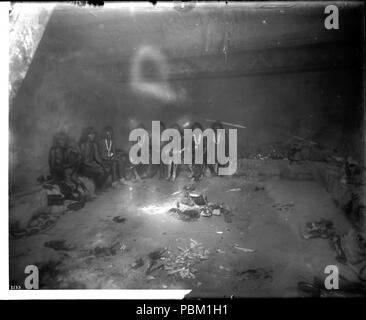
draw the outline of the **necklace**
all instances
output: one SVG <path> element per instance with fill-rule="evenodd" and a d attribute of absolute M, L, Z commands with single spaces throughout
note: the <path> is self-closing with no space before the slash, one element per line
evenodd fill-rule
<path fill-rule="evenodd" d="M 201 135 L 198 135 L 198 138 L 196 138 L 196 135 L 193 135 L 194 141 L 197 149 L 197 145 L 199 145 L 201 141 Z"/>
<path fill-rule="evenodd" d="M 215 144 L 219 144 L 219 143 L 221 139 L 221 133 L 219 133 L 218 132 L 217 137 L 217 139 L 215 134 L 214 136 L 214 140 Z"/>
<path fill-rule="evenodd" d="M 143 146 L 145 141 L 145 137 L 143 136 L 138 142 L 138 144 L 141 148 Z"/>
<path fill-rule="evenodd" d="M 110 140 L 110 144 L 108 146 L 108 141 L 109 140 L 105 139 L 105 144 L 107 149 L 107 153 L 108 157 L 112 157 L 113 156 L 113 152 L 111 152 L 112 146 L 112 140 Z"/>

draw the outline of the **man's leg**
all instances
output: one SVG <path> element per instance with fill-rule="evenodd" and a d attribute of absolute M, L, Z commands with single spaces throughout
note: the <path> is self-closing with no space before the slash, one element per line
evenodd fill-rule
<path fill-rule="evenodd" d="M 83 165 L 82 164 L 80 174 L 92 179 L 94 181 L 95 185 L 96 191 L 99 191 L 104 188 L 104 185 L 108 177 L 108 173 L 100 166 L 96 165 L 95 166 L 89 165 Z"/>

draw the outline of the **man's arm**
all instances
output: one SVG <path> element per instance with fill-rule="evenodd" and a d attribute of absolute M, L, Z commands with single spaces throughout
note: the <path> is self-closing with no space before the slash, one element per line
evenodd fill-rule
<path fill-rule="evenodd" d="M 83 163 L 87 165 L 93 165 L 93 162 L 92 161 L 88 161 L 88 157 L 87 153 L 88 151 L 86 143 L 83 143 L 80 147 L 81 154 L 82 160 Z"/>
<path fill-rule="evenodd" d="M 102 151 L 103 149 L 104 151 L 105 146 L 105 144 L 104 146 L 105 141 L 106 140 L 103 139 L 99 140 L 99 143 L 96 143 L 98 150 L 95 152 L 98 153 L 99 157 L 100 158 L 104 160 L 108 160 L 108 156 L 107 153 Z M 97 155 L 96 158 L 97 160 Z"/>
<path fill-rule="evenodd" d="M 99 143 L 94 143 L 93 145 L 94 153 L 94 157 L 95 161 L 99 164 L 103 163 L 102 162 L 99 151 L 98 144 Z"/>

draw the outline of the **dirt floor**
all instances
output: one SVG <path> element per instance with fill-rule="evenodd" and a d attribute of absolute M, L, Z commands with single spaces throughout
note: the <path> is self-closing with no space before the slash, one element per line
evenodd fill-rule
<path fill-rule="evenodd" d="M 336 229 L 343 233 L 351 227 L 341 212 L 334 204 L 326 190 L 314 181 L 300 181 L 271 178 L 263 180 L 249 180 L 244 177 L 217 177 L 205 178 L 195 184 L 196 192 L 203 192 L 211 202 L 224 203 L 231 208 L 231 222 L 223 216 L 200 217 L 197 221 L 186 222 L 166 213 L 182 196 L 183 186 L 192 184 L 188 178 L 181 174 L 174 183 L 154 178 L 130 185 L 121 185 L 106 192 L 87 204 L 80 210 L 64 214 L 58 220 L 56 225 L 45 233 L 10 241 L 10 278 L 13 284 L 24 283 L 24 269 L 26 265 L 35 264 L 40 267 L 40 288 L 153 289 L 192 289 L 190 296 L 209 297 L 235 296 L 240 297 L 289 297 L 302 295 L 296 288 L 299 281 L 311 281 L 314 276 L 325 278 L 324 270 L 327 265 L 338 265 L 341 274 L 352 280 L 352 274 L 335 260 L 335 254 L 326 239 L 302 239 L 300 231 L 306 222 L 325 218 L 333 221 Z M 200 261 L 195 266 L 194 279 L 182 278 L 177 274 L 169 276 L 163 267 L 147 274 L 150 252 L 164 248 L 173 254 L 179 254 L 179 248 L 187 248 L 192 239 L 200 243 L 209 251 L 207 260 Z M 51 240 L 64 240 L 69 247 L 58 250 L 46 247 L 45 243 Z M 257 270 L 248 273 L 249 268 Z"/>

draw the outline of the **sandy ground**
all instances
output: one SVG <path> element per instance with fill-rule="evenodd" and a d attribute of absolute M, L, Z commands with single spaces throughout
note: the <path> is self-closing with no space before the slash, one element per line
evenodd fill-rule
<path fill-rule="evenodd" d="M 325 278 L 324 268 L 330 264 L 339 266 L 341 274 L 352 279 L 348 271 L 334 259 L 335 255 L 327 240 L 321 239 L 304 240 L 300 235 L 300 230 L 306 222 L 323 218 L 332 220 L 339 231 L 345 232 L 351 227 L 341 212 L 333 203 L 328 193 L 316 182 L 273 179 L 258 181 L 249 181 L 242 177 L 216 177 L 206 178 L 196 184 L 196 191 L 206 194 L 210 202 L 225 203 L 230 207 L 233 215 L 231 223 L 226 222 L 223 216 L 201 217 L 196 221 L 184 222 L 166 213 L 183 195 L 175 193 L 192 182 L 180 175 L 174 183 L 156 178 L 137 183 L 130 187 L 124 185 L 107 191 L 78 211 L 62 215 L 55 226 L 45 233 L 16 240 L 10 238 L 10 279 L 14 285 L 24 283 L 24 269 L 26 265 L 35 264 L 40 267 L 41 288 L 163 289 L 192 289 L 191 296 L 210 297 L 236 296 L 241 297 L 284 297 L 299 296 L 297 282 L 307 280 L 311 281 L 314 276 Z M 184 247 L 189 245 L 191 238 L 209 250 L 209 258 L 196 264 L 195 279 L 183 279 L 178 276 L 167 275 L 166 270 L 160 269 L 150 274 L 153 278 L 146 275 L 150 252 L 162 248 L 178 253 L 177 246 Z M 44 243 L 51 240 L 64 240 L 76 248 L 69 251 L 60 251 L 45 247 Z M 257 279 L 244 279 L 242 271 L 257 269 L 270 276 Z M 102 252 L 96 253 L 95 248 L 107 247 L 119 242 L 116 252 L 110 254 Z M 140 257 L 145 264 L 135 269 L 130 266 Z M 244 252 L 234 247 L 235 244 L 243 248 L 252 249 L 256 252 Z M 118 223 L 112 219 L 118 215 L 125 220 Z M 242 191 L 228 191 L 239 187 Z"/>

